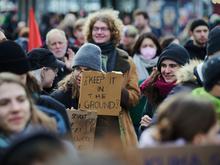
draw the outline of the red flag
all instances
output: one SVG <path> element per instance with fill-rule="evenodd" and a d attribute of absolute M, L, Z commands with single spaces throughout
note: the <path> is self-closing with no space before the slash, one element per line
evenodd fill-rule
<path fill-rule="evenodd" d="M 33 8 L 30 8 L 29 13 L 29 36 L 28 51 L 30 51 L 34 48 L 40 48 L 38 47 L 42 46 L 42 42 L 41 37 L 39 30 L 39 28 L 36 20 L 35 19 L 34 12 Z"/>

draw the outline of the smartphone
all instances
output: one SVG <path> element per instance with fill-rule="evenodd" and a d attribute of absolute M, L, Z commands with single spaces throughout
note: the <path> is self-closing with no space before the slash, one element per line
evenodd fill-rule
<path fill-rule="evenodd" d="M 65 57 L 69 58 L 68 57 L 68 53 L 67 52 L 69 48 L 68 46 L 66 50 Z"/>

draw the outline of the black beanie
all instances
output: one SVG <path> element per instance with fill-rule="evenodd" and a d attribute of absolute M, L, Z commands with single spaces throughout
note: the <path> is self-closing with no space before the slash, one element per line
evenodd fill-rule
<path fill-rule="evenodd" d="M 161 62 L 166 59 L 169 59 L 174 61 L 180 65 L 183 65 L 189 62 L 190 57 L 188 51 L 183 47 L 177 44 L 173 43 L 171 44 L 163 50 L 164 51 L 160 54 L 157 64 L 158 71 L 160 71 L 161 66 Z"/>
<path fill-rule="evenodd" d="M 11 72 L 17 74 L 23 74 L 27 73 L 30 69 L 29 63 L 25 53 L 23 49 L 16 43 L 12 41 L 7 40 L 0 43 L 0 72 Z"/>
<path fill-rule="evenodd" d="M 220 27 L 218 26 L 217 26 L 214 28 L 209 32 L 207 46 L 207 53 L 208 55 L 212 55 L 217 52 L 220 51 Z"/>
<path fill-rule="evenodd" d="M 206 60 L 203 64 L 202 68 L 203 80 L 204 78 L 203 83 L 205 90 L 210 91 L 215 84 L 219 81 L 220 81 L 220 53 L 217 53 L 217 54 L 208 58 L 208 60 Z"/>
<path fill-rule="evenodd" d="M 193 31 L 196 27 L 201 26 L 207 26 L 209 28 L 208 24 L 207 23 L 207 22 L 202 19 L 197 19 L 193 21 L 190 27 L 190 31 Z"/>
<path fill-rule="evenodd" d="M 64 63 L 56 59 L 52 52 L 47 49 L 43 48 L 36 48 L 27 53 L 27 56 L 30 63 L 31 70 L 34 70 L 39 69 L 44 67 L 57 68 L 61 67 L 65 65 Z"/>

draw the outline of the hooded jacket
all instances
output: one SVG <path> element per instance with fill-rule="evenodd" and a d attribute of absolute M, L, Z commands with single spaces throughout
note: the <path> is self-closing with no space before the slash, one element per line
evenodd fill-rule
<path fill-rule="evenodd" d="M 220 98 L 218 98 L 210 94 L 206 91 L 205 90 L 202 86 L 201 88 L 197 88 L 192 91 L 192 95 L 196 96 L 203 97 L 210 100 L 216 107 L 216 112 L 218 117 L 218 121 L 220 121 Z"/>
<path fill-rule="evenodd" d="M 171 91 L 168 96 L 181 92 L 190 92 L 194 89 L 200 86 L 198 82 L 197 78 L 194 74 L 194 68 L 201 63 L 201 62 L 202 61 L 194 59 L 196 60 L 190 60 L 190 62 L 181 67 L 176 74 L 177 80 L 176 84 L 177 84 Z"/>

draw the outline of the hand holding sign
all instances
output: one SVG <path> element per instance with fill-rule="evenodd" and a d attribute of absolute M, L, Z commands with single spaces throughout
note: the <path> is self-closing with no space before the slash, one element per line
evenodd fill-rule
<path fill-rule="evenodd" d="M 112 72 L 110 73 L 106 73 L 93 71 L 89 71 L 87 72 L 83 72 L 83 73 L 80 86 L 80 88 L 79 109 L 84 109 L 88 110 L 97 111 L 98 116 L 99 115 L 103 115 L 118 116 L 120 111 L 121 111 L 120 102 L 121 94 L 122 78 L 122 74 L 120 73 L 116 73 Z"/>

